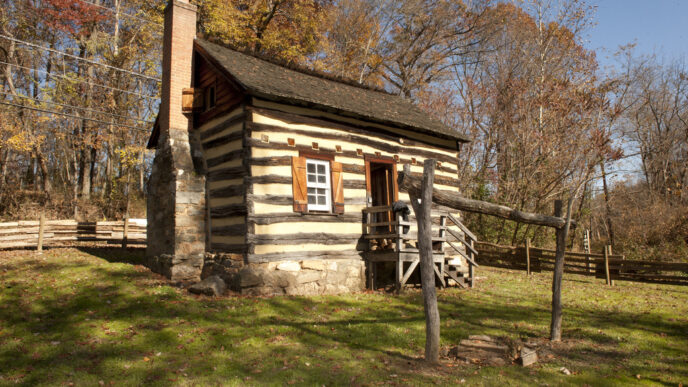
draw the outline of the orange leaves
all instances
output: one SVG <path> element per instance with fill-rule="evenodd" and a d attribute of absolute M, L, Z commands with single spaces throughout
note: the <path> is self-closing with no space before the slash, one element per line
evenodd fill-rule
<path fill-rule="evenodd" d="M 207 36 L 218 38 L 225 43 L 235 47 L 264 54 L 290 62 L 304 62 L 307 55 L 314 54 L 319 47 L 319 43 L 322 37 L 322 26 L 328 8 L 325 1 L 311 0 L 261 0 L 257 1 L 237 0 L 210 0 L 202 3 L 199 16 L 202 28 Z"/>

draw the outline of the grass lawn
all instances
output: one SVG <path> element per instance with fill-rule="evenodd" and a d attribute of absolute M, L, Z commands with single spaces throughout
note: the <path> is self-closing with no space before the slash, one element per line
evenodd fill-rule
<path fill-rule="evenodd" d="M 0 252 L 0 385 L 266 385 L 410 385 L 429 384 L 452 385 L 569 385 L 688 384 L 688 287 L 666 286 L 619 282 L 617 287 L 607 288 L 601 280 L 565 274 L 563 342 L 552 346 L 554 356 L 527 368 L 519 366 L 489 367 L 448 362 L 429 368 L 421 360 L 424 344 L 424 320 L 420 291 L 412 290 L 401 296 L 375 293 L 342 296 L 258 298 L 230 296 L 219 299 L 195 296 L 168 285 L 164 279 L 135 264 L 142 259 L 142 251 L 55 249 L 40 255 L 26 251 Z M 524 273 L 481 267 L 477 274 L 483 278 L 475 290 L 439 290 L 443 345 L 451 345 L 473 333 L 526 339 L 548 337 L 551 273 L 536 274 L 528 279 Z M 566 366 L 574 374 L 566 376 L 558 370 Z"/>

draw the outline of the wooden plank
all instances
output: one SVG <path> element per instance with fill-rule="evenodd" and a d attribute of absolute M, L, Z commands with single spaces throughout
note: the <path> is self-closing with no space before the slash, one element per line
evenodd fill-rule
<path fill-rule="evenodd" d="M 450 213 L 447 213 L 448 218 L 457 226 L 470 238 L 476 241 L 477 241 L 478 238 L 467 228 L 457 219 Z"/>
<path fill-rule="evenodd" d="M 37 245 L 37 251 L 40 252 L 43 250 L 44 237 L 46 222 L 45 216 L 45 212 L 44 208 L 41 212 L 39 223 L 39 229 Z"/>
<path fill-rule="evenodd" d="M 438 267 L 435 265 L 433 265 L 433 267 L 435 274 L 439 280 L 441 287 L 444 288 L 446 287 L 444 280 L 444 278 Z"/>
<path fill-rule="evenodd" d="M 394 209 L 393 208 L 392 206 L 376 206 L 372 207 L 368 207 L 361 210 L 365 213 L 373 213 L 386 212 L 390 212 Z"/>
<path fill-rule="evenodd" d="M 405 285 L 408 280 L 413 273 L 416 268 L 419 264 L 420 260 L 415 260 L 417 261 L 412 261 L 409 267 L 406 272 L 403 276 L 401 282 L 402 286 Z"/>
<path fill-rule="evenodd" d="M 364 225 L 368 227 L 385 226 L 396 226 L 398 222 L 394 221 L 389 221 L 387 222 L 380 222 L 368 223 L 364 223 Z"/>
<path fill-rule="evenodd" d="M 470 250 L 473 254 L 478 255 L 479 255 L 479 252 L 473 247 L 460 237 L 454 230 L 448 229 L 447 230 L 447 231 L 466 247 L 466 249 Z"/>
<path fill-rule="evenodd" d="M 527 238 L 526 241 L 526 257 L 527 271 L 527 275 L 531 276 L 531 267 L 530 248 L 530 238 Z"/>
<path fill-rule="evenodd" d="M 451 247 L 467 260 L 469 262 L 474 266 L 479 267 L 479 265 L 472 259 L 466 254 L 463 252 L 450 242 L 448 241 L 446 241 L 449 245 Z"/>
<path fill-rule="evenodd" d="M 688 281 L 688 276 L 684 275 L 668 275 L 664 274 L 642 273 L 624 273 L 620 274 L 612 275 L 613 278 L 626 280 L 634 278 L 649 279 L 660 279 L 677 280 Z"/>

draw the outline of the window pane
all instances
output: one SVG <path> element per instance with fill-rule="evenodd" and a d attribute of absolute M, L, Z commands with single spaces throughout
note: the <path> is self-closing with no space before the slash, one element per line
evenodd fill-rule
<path fill-rule="evenodd" d="M 326 195 L 327 190 L 326 189 L 318 188 L 317 190 L 317 194 L 320 195 Z"/>
<path fill-rule="evenodd" d="M 308 179 L 308 182 L 315 182 L 316 180 L 316 175 L 309 174 L 307 175 Z"/>
<path fill-rule="evenodd" d="M 318 164 L 317 166 L 317 170 L 318 174 L 325 174 L 325 166 L 321 164 Z"/>
<path fill-rule="evenodd" d="M 310 173 L 315 173 L 316 170 L 315 165 L 316 164 L 308 163 L 307 166 L 307 172 Z"/>
<path fill-rule="evenodd" d="M 318 175 L 318 183 L 326 183 L 326 177 L 323 175 Z"/>
<path fill-rule="evenodd" d="M 314 188 L 309 188 L 307 189 L 308 195 L 314 194 L 312 195 L 316 194 L 316 189 Z"/>
<path fill-rule="evenodd" d="M 325 205 L 326 203 L 326 198 L 327 197 L 318 195 L 317 197 L 318 199 L 318 205 Z"/>
<path fill-rule="evenodd" d="M 316 196 L 312 195 L 308 195 L 308 204 L 316 204 Z"/>

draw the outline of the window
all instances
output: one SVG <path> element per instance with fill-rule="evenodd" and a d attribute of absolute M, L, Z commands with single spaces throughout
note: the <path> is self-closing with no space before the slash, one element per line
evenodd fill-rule
<path fill-rule="evenodd" d="M 292 178 L 293 208 L 295 212 L 319 214 L 344 214 L 343 168 L 341 163 L 334 161 L 334 157 L 322 154 L 312 155 L 299 153 L 301 155 L 292 157 Z"/>
<path fill-rule="evenodd" d="M 331 211 L 331 195 L 330 168 L 330 161 L 313 159 L 306 159 L 307 185 L 308 211 Z"/>
<path fill-rule="evenodd" d="M 205 108 L 206 111 L 212 109 L 216 104 L 216 89 L 214 85 L 209 87 L 206 91 L 206 95 Z"/>

